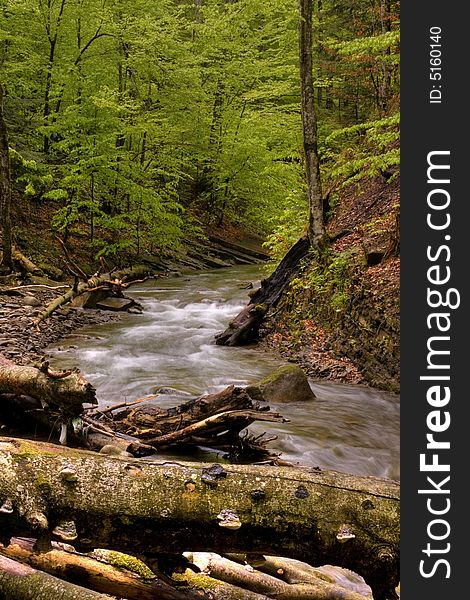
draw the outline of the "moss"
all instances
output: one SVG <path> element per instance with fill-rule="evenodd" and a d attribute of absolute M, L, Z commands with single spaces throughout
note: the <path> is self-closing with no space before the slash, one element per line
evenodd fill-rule
<path fill-rule="evenodd" d="M 185 582 L 191 588 L 197 588 L 207 590 L 216 588 L 221 583 L 206 575 L 195 573 L 188 568 L 184 573 L 174 573 L 172 577 L 177 581 Z"/>
<path fill-rule="evenodd" d="M 105 551 L 105 556 L 102 557 L 110 564 L 118 568 L 125 569 L 137 574 L 146 579 L 152 579 L 156 577 L 152 570 L 145 565 L 142 561 L 132 556 L 116 551 L 108 550 L 110 551 Z"/>
<path fill-rule="evenodd" d="M 21 462 L 25 460 L 36 458 L 38 456 L 53 457 L 57 455 L 53 452 L 39 451 L 30 445 L 25 441 L 21 441 L 20 445 L 18 449 L 12 456 L 12 460 L 17 463 Z"/>
<path fill-rule="evenodd" d="M 267 376 L 261 381 L 259 385 L 266 385 L 272 383 L 276 381 L 281 377 L 285 375 L 291 374 L 295 375 L 299 373 L 299 372 L 303 373 L 301 369 L 298 365 L 290 364 L 292 365 L 285 365 L 280 367 L 273 372 Z"/>
<path fill-rule="evenodd" d="M 46 494 L 50 494 L 53 490 L 53 486 L 51 482 L 44 475 L 40 474 L 38 475 L 37 475 L 35 480 L 38 487 L 42 493 Z"/>

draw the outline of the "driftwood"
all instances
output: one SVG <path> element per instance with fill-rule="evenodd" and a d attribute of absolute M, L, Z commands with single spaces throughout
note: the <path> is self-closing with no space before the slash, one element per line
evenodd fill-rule
<path fill-rule="evenodd" d="M 226 451 L 233 456 L 237 451 L 240 456 L 250 457 L 254 460 L 276 458 L 265 446 L 269 439 L 253 439 L 248 436 L 240 437 L 239 433 L 255 421 L 288 421 L 279 414 L 269 412 L 269 407 L 262 407 L 251 399 L 244 388 L 229 386 L 220 392 L 202 396 L 168 409 L 162 409 L 156 406 L 144 406 L 130 407 L 116 414 L 113 421 L 105 420 L 107 426 L 122 434 L 130 435 L 159 450 L 177 444 L 195 444 Z M 101 416 L 98 408 L 92 415 Z"/>
<path fill-rule="evenodd" d="M 0 600 L 99 600 L 116 600 L 114 597 L 98 593 L 67 582 L 43 572 L 0 555 Z"/>
<path fill-rule="evenodd" d="M 86 293 L 101 291 L 105 290 L 106 294 L 103 296 L 123 297 L 123 290 L 134 284 L 145 281 L 148 277 L 146 276 L 141 279 L 135 279 L 135 272 L 131 270 L 115 273 L 109 273 L 101 275 L 98 273 L 79 284 L 77 283 L 65 293 L 53 299 L 39 314 L 35 322 L 37 325 L 52 315 L 54 311 L 73 300 L 79 296 Z"/>
<path fill-rule="evenodd" d="M 142 573 L 143 577 L 134 571 L 142 571 L 145 566 L 138 561 L 117 553 L 96 552 L 89 555 L 77 553 L 70 544 L 53 542 L 51 550 L 47 552 L 37 552 L 34 546 L 36 540 L 27 538 L 13 538 L 9 546 L 0 545 L 0 555 L 19 562 L 69 582 L 101 593 L 124 598 L 128 600 L 183 600 L 192 598 L 201 600 L 201 596 L 189 590 L 180 591 L 157 577 L 148 569 Z M 55 600 L 51 596 L 46 600 Z"/>
<path fill-rule="evenodd" d="M 277 304 L 284 290 L 299 270 L 303 259 L 307 256 L 310 248 L 308 237 L 302 237 L 287 253 L 273 273 L 267 279 L 262 282 L 261 286 L 251 297 L 250 301 L 232 321 L 224 332 L 218 333 L 215 337 L 216 344 L 220 345 L 235 346 L 254 342 L 258 339 L 260 327 L 267 312 Z"/>
<path fill-rule="evenodd" d="M 208 589 L 210 594 L 211 600 L 275 600 L 268 597 L 264 594 L 258 594 L 245 589 L 216 579 L 207 575 L 197 575 L 188 569 L 180 578 L 186 583 L 195 588 L 203 587 Z"/>
<path fill-rule="evenodd" d="M 281 414 L 269 412 L 269 407 L 255 403 L 243 388 L 230 386 L 221 392 L 205 395 L 169 409 L 163 409 L 147 403 L 158 397 L 154 395 L 102 409 L 84 410 L 83 403 L 97 404 L 94 390 L 78 372 L 51 372 L 46 361 L 40 368 L 18 366 L 11 364 L 0 368 L 0 420 L 15 432 L 20 431 L 22 436 L 40 431 L 45 435 L 64 444 L 69 440 L 72 445 L 107 453 L 130 453 L 136 457 L 147 456 L 159 450 L 178 445 L 197 445 L 224 451 L 233 462 L 280 461 L 278 456 L 265 446 L 275 438 L 254 437 L 247 433 L 240 435 L 241 431 L 255 421 L 287 421 Z"/>
<path fill-rule="evenodd" d="M 257 594 L 263 594 L 271 598 L 281 598 L 285 600 L 330 600 L 339 598 L 343 600 L 366 600 L 367 596 L 323 580 L 319 575 L 302 578 L 291 583 L 286 582 L 274 575 L 263 573 L 258 570 L 252 569 L 214 553 L 190 553 L 190 560 L 205 573 L 218 580 L 246 589 Z M 284 558 L 277 558 L 278 565 L 283 565 Z M 279 566 L 277 570 L 283 570 Z"/>
<path fill-rule="evenodd" d="M 282 557 L 266 557 L 263 566 L 254 569 L 245 563 L 229 560 L 214 553 L 192 552 L 184 553 L 184 558 L 190 561 L 191 568 L 178 567 L 173 573 L 173 586 L 161 580 L 141 561 L 115 551 L 99 550 L 86 554 L 78 553 L 70 543 L 52 542 L 50 552 L 39 552 L 35 551 L 35 540 L 30 538 L 13 538 L 8 546 L 0 545 L 0 554 L 6 557 L 72 583 L 102 593 L 133 600 L 177 600 L 209 598 L 213 600 L 265 600 L 269 597 L 299 600 L 303 597 L 327 600 L 338 598 L 345 600 L 366 600 L 371 598 L 370 593 L 363 595 L 350 590 L 346 585 L 339 585 L 319 569 L 315 569 L 307 564 Z M 273 569 L 273 573 L 265 575 L 264 564 Z M 293 581 L 286 582 L 286 572 Z M 175 588 L 175 579 L 181 583 Z M 193 574 L 195 567 L 200 575 Z M 351 573 L 358 581 L 360 576 Z M 361 589 L 365 590 L 367 586 L 363 584 Z M 197 592 L 190 589 L 197 588 Z"/>
<path fill-rule="evenodd" d="M 333 576 L 331 568 L 324 567 L 314 568 L 309 565 L 296 560 L 283 557 L 263 556 L 261 561 L 257 562 L 257 570 L 270 575 L 278 577 L 288 584 L 309 583 L 318 584 L 319 579 L 330 585 L 333 584 L 339 587 L 346 587 L 346 582 L 350 589 L 364 596 L 371 596 L 371 591 L 362 579 L 355 573 L 343 569 L 340 574 L 337 569 Z M 359 589 L 354 590 L 354 586 Z"/>
<path fill-rule="evenodd" d="M 0 438 L 0 534 L 5 545 L 11 537 L 23 536 L 55 539 L 53 531 L 61 521 L 72 521 L 77 536 L 73 543 L 78 551 L 109 548 L 147 559 L 162 552 L 179 553 L 189 550 L 220 552 L 250 552 L 295 558 L 313 565 L 331 564 L 348 568 L 361 575 L 372 589 L 375 600 L 397 599 L 399 552 L 399 483 L 387 480 L 306 468 L 234 465 L 210 465 L 127 458 L 112 458 L 95 453 L 27 440 Z"/>

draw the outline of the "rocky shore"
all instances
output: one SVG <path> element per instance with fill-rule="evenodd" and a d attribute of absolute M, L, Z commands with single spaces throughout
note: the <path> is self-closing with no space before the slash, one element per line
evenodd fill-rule
<path fill-rule="evenodd" d="M 51 289 L 43 287 L 23 287 L 19 290 L 0 286 L 0 355 L 19 365 L 31 365 L 45 356 L 45 349 L 50 345 L 85 326 L 107 322 L 120 319 L 120 314 L 105 310 L 73 308 L 68 305 L 58 310 L 46 321 L 36 325 L 37 316 L 48 302 L 61 293 L 61 288 Z"/>

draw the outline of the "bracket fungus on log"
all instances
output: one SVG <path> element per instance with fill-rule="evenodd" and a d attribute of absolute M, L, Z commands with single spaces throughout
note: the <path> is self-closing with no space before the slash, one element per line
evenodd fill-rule
<path fill-rule="evenodd" d="M 373 590 L 374 600 L 396 600 L 395 589 L 399 582 L 399 485 L 396 481 L 307 468 L 242 465 L 223 465 L 227 475 L 219 479 L 216 487 L 205 484 L 201 475 L 212 465 L 200 463 L 157 462 L 153 460 L 115 457 L 49 444 L 11 438 L 0 438 L 0 501 L 11 500 L 13 513 L 0 513 L 1 537 L 29 535 L 35 529 L 29 517 L 34 513 L 46 515 L 51 529 L 64 520 L 74 520 L 77 536 L 74 545 L 80 552 L 105 547 L 136 555 L 164 552 L 181 553 L 189 549 L 218 552 L 251 552 L 295 558 L 316 566 L 327 564 L 345 567 L 361 575 Z M 71 490 L 60 474 L 66 464 L 75 472 L 78 480 Z M 338 534 L 351 536 L 346 543 L 339 543 Z M 238 527 L 227 528 L 218 524 L 231 521 Z M 309 492 L 299 499 L 299 485 Z"/>

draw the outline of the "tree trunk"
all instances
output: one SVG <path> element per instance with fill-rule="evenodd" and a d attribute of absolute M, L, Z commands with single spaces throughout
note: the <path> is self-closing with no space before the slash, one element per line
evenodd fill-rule
<path fill-rule="evenodd" d="M 332 564 L 348 568 L 363 576 L 372 589 L 375 600 L 397 599 L 399 552 L 399 484 L 393 481 L 307 468 L 225 465 L 216 480 L 206 481 L 208 465 L 166 461 L 159 463 L 144 459 L 114 458 L 39 442 L 0 437 L 0 498 L 4 501 L 0 511 L 0 529 L 3 543 L 13 536 L 48 536 L 60 521 L 73 520 L 77 535 L 74 545 L 80 552 L 99 548 L 110 548 L 140 557 L 148 557 L 162 552 L 179 553 L 189 550 L 223 552 L 251 552 L 296 558 L 314 565 Z"/>
<path fill-rule="evenodd" d="M 305 236 L 296 242 L 282 260 L 276 269 L 266 280 L 262 281 L 261 287 L 252 295 L 250 301 L 231 322 L 226 330 L 216 335 L 215 339 L 217 345 L 237 346 L 257 341 L 260 327 L 268 310 L 276 305 L 285 289 L 298 271 L 302 261 L 307 255 L 310 248 L 309 238 Z"/>
<path fill-rule="evenodd" d="M 0 363 L 0 394 L 15 394 L 15 396 L 30 396 L 40 401 L 43 408 L 47 407 L 49 410 L 58 411 L 64 415 L 75 417 L 83 413 L 83 403 L 97 404 L 95 389 L 81 374 L 74 371 L 65 371 L 59 372 L 51 371 L 47 362 L 43 363 L 39 368 L 31 366 L 19 366 L 2 359 Z"/>
<path fill-rule="evenodd" d="M 382 72 L 381 80 L 378 83 L 378 110 L 380 118 L 384 118 L 387 114 L 390 94 L 391 80 L 391 74 L 389 62 L 391 51 L 390 47 L 389 47 L 382 51 L 383 59 L 381 68 Z M 391 32 L 390 9 L 390 0 L 381 0 L 380 5 L 380 15 L 381 29 L 382 33 Z"/>
<path fill-rule="evenodd" d="M 3 250 L 2 261 L 0 265 L 0 273 L 8 274 L 13 270 L 12 253 L 12 242 L 11 219 L 10 213 L 11 205 L 11 185 L 10 162 L 7 127 L 4 116 L 4 106 L 3 102 L 4 94 L 4 87 L 0 81 L 0 221 L 2 233 L 2 241 Z"/>
<path fill-rule="evenodd" d="M 301 106 L 307 187 L 309 206 L 309 215 L 308 234 L 312 245 L 317 248 L 321 248 L 325 242 L 326 236 L 323 215 L 323 201 L 321 183 L 319 159 L 317 147 L 317 124 L 314 100 L 312 53 L 312 28 L 313 4 L 312 0 L 299 0 L 300 17 L 299 30 L 299 52 L 301 95 Z"/>

